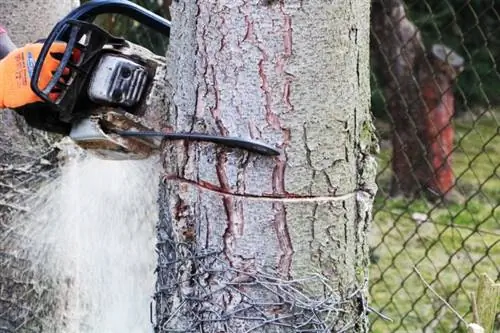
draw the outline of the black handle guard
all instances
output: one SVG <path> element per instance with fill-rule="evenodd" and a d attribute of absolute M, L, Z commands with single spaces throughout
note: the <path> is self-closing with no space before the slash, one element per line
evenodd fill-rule
<path fill-rule="evenodd" d="M 74 107 L 86 82 L 87 78 L 95 64 L 99 59 L 98 55 L 100 54 L 104 45 L 109 44 L 120 46 L 124 44 L 125 40 L 114 37 L 98 27 L 88 22 L 72 20 L 64 20 L 58 23 L 46 40 L 42 48 L 34 68 L 31 80 L 31 87 L 35 94 L 48 103 L 59 112 L 61 121 L 70 122 Z M 40 87 L 39 82 L 43 64 L 48 56 L 53 43 L 63 41 L 67 43 L 66 48 L 61 58 L 58 66 L 48 84 L 44 87 Z M 49 96 L 56 87 L 58 90 L 58 99 L 54 100 Z M 63 81 L 64 71 L 68 67 L 71 71 L 71 75 Z M 77 62 L 73 61 L 72 56 L 75 49 L 79 51 Z M 68 38 L 63 39 L 59 37 L 67 32 Z"/>
<path fill-rule="evenodd" d="M 71 12 L 55 26 L 45 41 L 33 70 L 31 81 L 31 88 L 34 93 L 59 113 L 61 122 L 72 122 L 74 108 L 90 73 L 98 60 L 104 45 L 110 45 L 120 46 L 127 42 L 123 39 L 115 37 L 92 23 L 96 15 L 109 13 L 125 15 L 167 36 L 170 32 L 170 22 L 136 4 L 126 0 L 96 0 L 85 3 Z M 45 87 L 40 87 L 40 78 L 43 64 L 48 56 L 53 43 L 60 41 L 68 43 L 58 66 L 51 79 Z M 62 80 L 65 68 L 69 68 L 71 72 L 70 79 Z M 58 98 L 54 100 L 50 98 L 50 93 L 57 87 Z M 72 61 L 72 56 L 75 49 L 80 53 L 76 63 Z"/>

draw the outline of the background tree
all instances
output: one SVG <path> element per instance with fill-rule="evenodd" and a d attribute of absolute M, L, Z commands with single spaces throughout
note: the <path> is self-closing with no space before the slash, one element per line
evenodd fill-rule
<path fill-rule="evenodd" d="M 366 332 L 367 241 L 366 236 L 376 187 L 374 183 L 376 165 L 371 154 L 376 145 L 369 110 L 369 77 L 368 56 L 370 3 L 366 0 L 350 1 L 265 1 L 235 2 L 175 1 L 170 6 L 173 24 L 169 49 L 167 81 L 171 84 L 171 104 L 165 118 L 165 126 L 176 131 L 194 131 L 256 139 L 274 145 L 283 151 L 279 157 L 273 158 L 206 144 L 165 143 L 163 157 L 165 173 L 160 190 L 159 261 L 157 291 L 157 332 L 165 332 L 170 330 L 220 332 L 255 332 L 342 329 L 352 332 Z"/>
<path fill-rule="evenodd" d="M 20 235 L 13 232 L 7 233 L 11 226 L 13 216 L 25 213 L 28 209 L 25 205 L 39 183 L 55 172 L 57 149 L 53 147 L 54 137 L 28 127 L 23 119 L 10 110 L 2 110 L 0 125 L 0 240 L 0 321 L 0 332 L 16 332 L 51 331 L 51 316 L 55 309 L 55 290 L 42 278 L 34 276 L 33 264 L 28 261 L 21 247 L 15 245 L 30 241 L 27 235 Z M 46 37 L 58 20 L 79 3 L 74 0 L 43 1 L 39 0 L 6 0 L 0 2 L 0 23 L 7 28 L 14 43 L 18 46 Z"/>

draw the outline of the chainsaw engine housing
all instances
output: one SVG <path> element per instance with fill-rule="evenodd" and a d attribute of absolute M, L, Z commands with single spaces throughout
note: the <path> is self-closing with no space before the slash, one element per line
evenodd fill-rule
<path fill-rule="evenodd" d="M 72 122 L 72 128 L 69 134 L 70 138 L 83 149 L 105 159 L 121 160 L 146 158 L 158 151 L 161 140 L 157 138 L 147 137 L 123 137 L 115 132 L 120 131 L 149 131 L 157 129 L 157 123 L 147 117 L 148 109 L 148 99 L 153 92 L 153 87 L 158 71 L 164 70 L 164 58 L 156 56 L 145 49 L 127 41 L 124 45 L 119 48 L 115 47 L 103 50 L 98 61 L 89 75 L 85 89 L 79 101 L 79 108 L 74 111 Z"/>
<path fill-rule="evenodd" d="M 148 74 L 145 67 L 122 56 L 111 54 L 104 54 L 91 75 L 87 92 L 91 101 L 97 104 L 105 104 L 132 107 L 139 102 L 148 83 Z"/>

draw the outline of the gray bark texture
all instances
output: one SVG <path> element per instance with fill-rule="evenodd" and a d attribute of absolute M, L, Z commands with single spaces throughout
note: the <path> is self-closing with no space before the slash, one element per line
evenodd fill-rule
<path fill-rule="evenodd" d="M 55 308 L 55 290 L 40 276 L 41 272 L 33 270 L 34 264 L 27 258 L 24 248 L 30 241 L 29 235 L 20 234 L 15 231 L 17 222 L 22 220 L 22 215 L 29 212 L 28 202 L 37 187 L 45 178 L 53 176 L 56 171 L 57 150 L 53 145 L 55 138 L 39 131 L 34 131 L 27 126 L 23 119 L 10 110 L 1 110 L 0 115 L 0 245 L 0 332 L 50 332 Z M 0 2 L 0 23 L 7 28 L 10 36 L 18 47 L 30 42 L 46 37 L 58 20 L 79 3 L 74 0 L 43 1 L 39 0 L 5 0 Z"/>
<path fill-rule="evenodd" d="M 209 1 L 173 1 L 170 8 L 173 24 L 168 55 L 169 63 L 167 77 L 171 90 L 170 104 L 164 127 L 176 131 L 191 131 L 258 140 L 280 148 L 281 156 L 269 157 L 204 143 L 166 142 L 163 157 L 165 171 L 160 189 L 160 220 L 158 236 L 159 261 L 156 300 L 156 332 L 367 332 L 366 303 L 367 271 L 368 258 L 366 236 L 371 218 L 372 202 L 377 189 L 375 184 L 376 164 L 372 154 L 377 148 L 369 107 L 369 48 L 370 0 Z"/>

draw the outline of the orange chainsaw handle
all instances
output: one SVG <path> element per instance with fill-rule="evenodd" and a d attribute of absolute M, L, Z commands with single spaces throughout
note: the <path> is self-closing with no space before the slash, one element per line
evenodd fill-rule
<path fill-rule="evenodd" d="M 25 106 L 24 108 L 14 109 L 19 115 L 23 116 L 28 124 L 29 125 L 35 128 L 65 135 L 69 133 L 70 129 L 69 125 L 61 122 L 55 117 L 50 108 L 46 108 L 42 103 L 34 103 L 34 104 Z M 0 61 L 9 54 L 17 49 L 17 47 L 11 39 L 6 28 L 0 24 Z M 0 76 L 0 80 L 5 79 Z"/>

